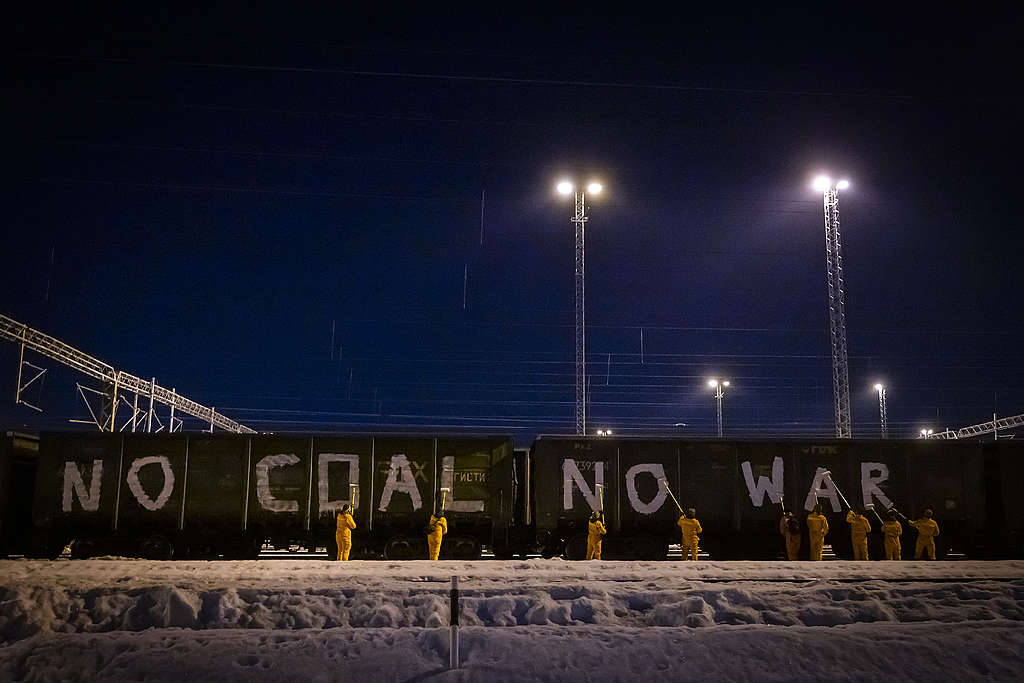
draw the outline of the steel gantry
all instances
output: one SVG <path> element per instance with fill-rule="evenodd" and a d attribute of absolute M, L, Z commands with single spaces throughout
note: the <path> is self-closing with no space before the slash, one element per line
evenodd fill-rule
<path fill-rule="evenodd" d="M 826 248 L 827 281 L 833 381 L 835 428 L 837 438 L 852 438 L 852 425 L 850 397 L 843 269 L 840 234 L 839 205 L 839 191 L 846 181 L 829 185 L 824 190 L 824 221 Z"/>
<path fill-rule="evenodd" d="M 88 408 L 93 419 L 85 423 L 94 424 L 102 431 L 123 431 L 130 427 L 133 432 L 142 424 L 145 431 L 153 431 L 153 422 L 157 422 L 157 431 L 162 431 L 163 425 L 155 411 L 156 403 L 170 408 L 168 431 L 175 431 L 175 412 L 195 417 L 209 424 L 210 432 L 215 428 L 237 433 L 255 433 L 255 431 L 219 413 L 212 407 L 208 407 L 178 394 L 175 390 L 158 386 L 155 379 L 145 380 L 117 369 L 55 338 L 0 314 L 0 338 L 19 344 L 19 361 L 16 402 L 28 405 L 22 398 L 23 391 L 46 371 L 24 361 L 24 350 L 30 350 L 57 361 L 102 383 L 110 389 L 110 394 L 79 385 L 78 390 Z M 109 400 L 110 411 L 94 411 L 87 399 L 86 392 L 102 396 Z M 118 428 L 116 420 L 118 403 L 123 403 L 132 409 L 132 416 Z M 23 382 L 23 369 L 26 365 L 38 372 L 29 381 Z M 148 401 L 148 411 L 141 410 L 138 406 L 139 395 Z M 134 402 L 128 403 L 126 394 L 134 394 Z"/>
<path fill-rule="evenodd" d="M 926 432 L 921 435 L 925 438 L 936 439 L 962 439 L 991 433 L 999 436 L 997 431 L 1024 427 L 1024 414 L 999 418 L 994 415 L 991 421 L 961 428 L 957 430 L 946 430 L 942 432 L 927 434 Z"/>

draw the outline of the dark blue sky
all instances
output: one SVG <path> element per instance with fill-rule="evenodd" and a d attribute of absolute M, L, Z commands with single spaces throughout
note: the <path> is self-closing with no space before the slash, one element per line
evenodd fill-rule
<path fill-rule="evenodd" d="M 573 237 L 570 210 L 551 190 L 561 174 L 601 178 L 608 192 L 593 204 L 587 235 L 587 295 L 592 424 L 630 433 L 665 431 L 685 421 L 690 435 L 714 432 L 714 401 L 704 382 L 712 373 L 733 379 L 726 401 L 726 431 L 737 435 L 832 434 L 821 199 L 807 185 L 819 169 L 851 177 L 841 203 L 855 434 L 877 434 L 876 380 L 888 383 L 891 429 L 909 436 L 922 426 L 955 427 L 1024 411 L 1021 239 L 1017 205 L 1022 99 L 1015 86 L 1022 14 L 866 14 L 774 9 L 732 16 L 605 15 L 558 12 L 520 16 L 513 7 L 476 14 L 251 11 L 222 4 L 213 9 L 25 10 L 15 18 L 8 97 L 10 189 L 0 281 L 0 311 L 69 342 L 117 367 L 158 381 L 258 429 L 287 430 L 383 429 L 411 425 L 424 431 L 567 432 L 573 427 Z M 5 398 L 0 404 L 3 425 L 58 426 L 84 411 L 73 402 L 74 377 L 52 370 L 43 388 L 41 417 Z M 17 348 L 0 345 L 0 380 L 13 388 Z"/>

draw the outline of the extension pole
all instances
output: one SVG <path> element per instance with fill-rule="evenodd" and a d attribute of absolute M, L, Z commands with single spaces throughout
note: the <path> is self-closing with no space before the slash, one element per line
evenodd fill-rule
<path fill-rule="evenodd" d="M 828 478 L 848 509 L 852 509 L 852 508 L 840 489 L 835 483 L 829 470 L 827 470 L 822 474 L 825 474 Z"/>
<path fill-rule="evenodd" d="M 451 576 L 450 604 L 450 655 L 449 670 L 455 670 L 459 669 L 459 609 L 458 576 Z"/>
<path fill-rule="evenodd" d="M 660 480 L 665 484 L 666 490 L 672 498 L 681 514 L 683 510 L 681 506 L 669 487 L 666 479 Z"/>
<path fill-rule="evenodd" d="M 875 509 L 874 505 L 873 503 L 869 503 L 866 507 L 871 510 L 880 524 L 884 524 L 883 520 L 881 518 Z"/>
<path fill-rule="evenodd" d="M 601 484 L 595 484 L 598 491 L 599 499 L 599 510 L 603 513 L 603 494 L 604 486 Z"/>

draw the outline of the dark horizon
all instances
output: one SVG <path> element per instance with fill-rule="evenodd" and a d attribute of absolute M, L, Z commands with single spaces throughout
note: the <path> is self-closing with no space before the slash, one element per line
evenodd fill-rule
<path fill-rule="evenodd" d="M 374 17 L 341 10 L 319 14 L 125 7 L 19 11 L 14 20 L 12 202 L 0 279 L 0 311 L 132 374 L 156 380 L 255 429 L 270 431 L 387 430 L 571 433 L 573 426 L 573 210 L 552 191 L 563 174 L 601 178 L 607 193 L 593 203 L 587 230 L 587 317 L 591 426 L 625 434 L 672 433 L 674 423 L 688 423 L 681 436 L 713 435 L 716 406 L 706 378 L 727 376 L 725 435 L 829 436 L 833 431 L 821 197 L 808 186 L 818 171 L 851 178 L 841 200 L 854 435 L 878 435 L 877 381 L 887 384 L 890 434 L 911 439 L 921 427 L 956 428 L 1024 411 L 1024 328 L 1017 300 L 1024 289 L 1016 196 L 1023 101 L 1014 87 L 1023 13 L 940 15 L 773 10 L 771 14 L 696 17 L 545 14 Z M 18 347 L 4 343 L 0 356 L 0 425 L 56 428 L 86 413 L 74 395 L 74 377 L 48 361 L 42 415 L 13 402 Z"/>

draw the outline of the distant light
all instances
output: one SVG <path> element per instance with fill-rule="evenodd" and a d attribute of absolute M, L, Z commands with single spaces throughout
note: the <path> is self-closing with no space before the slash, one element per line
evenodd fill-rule
<path fill-rule="evenodd" d="M 686 423 L 674 423 L 673 427 L 685 427 L 689 425 Z"/>
<path fill-rule="evenodd" d="M 849 180 L 843 179 L 836 184 L 836 188 L 840 190 L 845 190 L 850 186 Z"/>
<path fill-rule="evenodd" d="M 567 180 L 562 180 L 564 181 L 559 182 L 556 188 L 559 193 L 563 195 L 571 194 L 574 188 L 573 183 Z"/>
<path fill-rule="evenodd" d="M 823 192 L 827 190 L 832 186 L 832 182 L 831 178 L 825 175 L 819 175 L 813 180 L 812 187 L 819 192 Z"/>
<path fill-rule="evenodd" d="M 613 433 L 611 429 L 598 429 L 595 433 L 599 436 L 611 436 Z"/>
<path fill-rule="evenodd" d="M 730 386 L 730 382 L 728 381 L 723 381 L 722 384 L 725 388 L 726 387 Z"/>
<path fill-rule="evenodd" d="M 873 386 L 875 390 L 880 392 L 884 389 L 884 385 L 881 384 L 881 383 L 877 383 Z"/>
<path fill-rule="evenodd" d="M 591 182 L 587 187 L 587 191 L 593 194 L 598 194 L 602 191 L 603 187 L 600 183 L 595 182 Z"/>
<path fill-rule="evenodd" d="M 718 386 L 718 380 L 716 379 L 712 379 L 708 381 L 708 386 L 712 388 L 714 388 Z"/>

